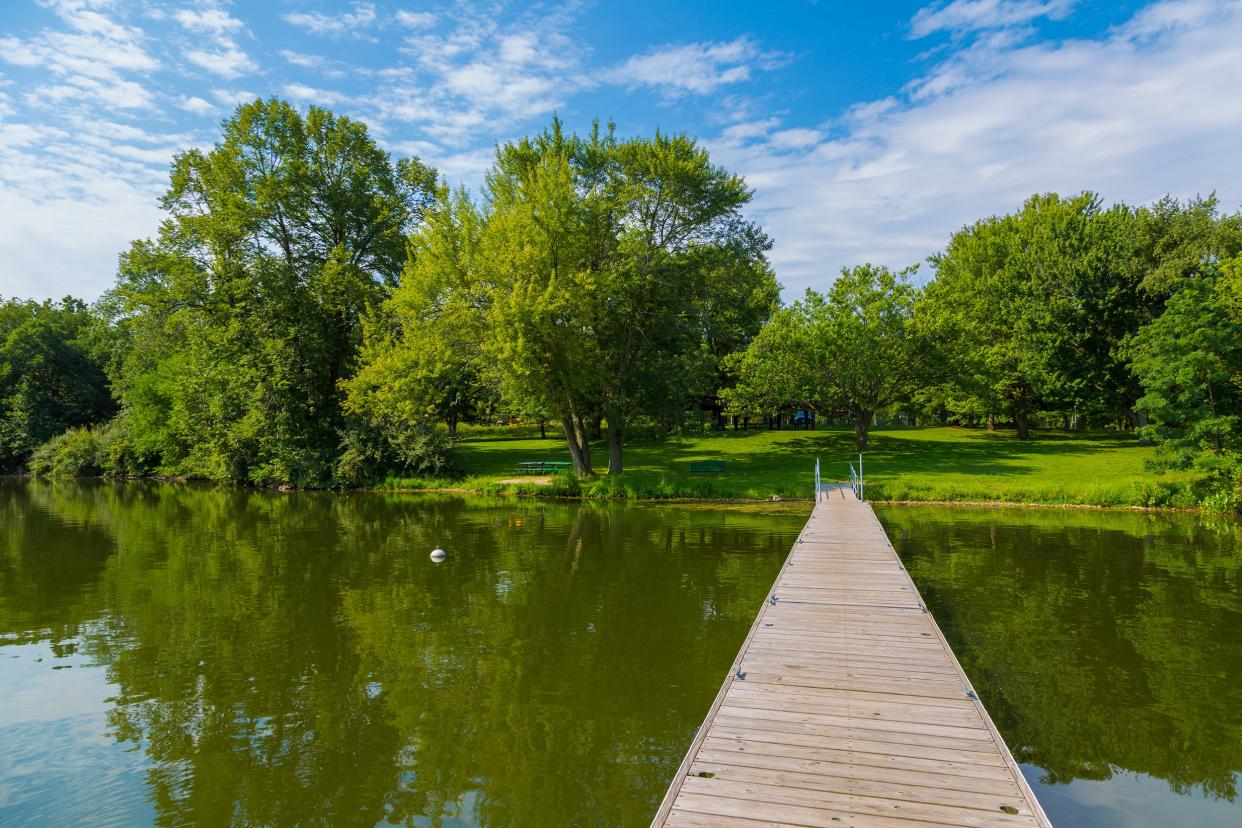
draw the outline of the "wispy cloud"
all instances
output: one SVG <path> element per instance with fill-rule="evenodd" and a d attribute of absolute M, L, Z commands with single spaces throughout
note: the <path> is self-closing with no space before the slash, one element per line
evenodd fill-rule
<path fill-rule="evenodd" d="M 941 31 L 962 32 L 990 30 L 1027 24 L 1040 18 L 1062 19 L 1069 13 L 1078 0 L 951 0 L 926 7 L 918 11 L 911 22 L 909 36 L 916 39 Z"/>
<path fill-rule="evenodd" d="M 238 44 L 234 36 L 246 32 L 244 24 L 219 7 L 209 6 L 205 8 L 178 10 L 171 16 L 182 28 L 198 36 L 206 36 L 208 43 L 185 51 L 185 58 L 194 65 L 227 79 L 233 79 L 258 70 L 258 65 Z"/>
<path fill-rule="evenodd" d="M 459 14 L 444 31 L 417 31 L 410 33 L 401 51 L 404 61 L 377 73 L 378 89 L 363 102 L 374 109 L 378 120 L 418 126 L 427 136 L 457 149 L 482 133 L 492 136 L 525 120 L 546 116 L 565 103 L 571 95 L 594 84 L 584 66 L 585 48 L 567 33 L 574 17 L 571 9 L 541 15 L 533 12 L 515 21 L 503 21 L 473 9 Z"/>
<path fill-rule="evenodd" d="M 667 96 L 675 97 L 690 93 L 703 95 L 715 92 L 721 87 L 749 80 L 755 70 L 768 70 L 784 64 L 788 57 L 776 52 L 765 52 L 748 37 L 740 37 L 729 42 L 706 42 L 664 46 L 632 57 L 606 75 L 608 80 L 633 87 L 644 86 L 658 89 Z"/>
<path fill-rule="evenodd" d="M 282 18 L 287 22 L 314 34 L 332 36 L 340 36 L 347 35 L 358 36 L 377 22 L 376 6 L 372 3 L 366 2 L 358 2 L 353 5 L 353 11 L 334 15 L 316 11 L 286 13 Z"/>
<path fill-rule="evenodd" d="M 867 261 L 897 265 L 917 262 L 941 248 L 953 231 L 979 217 L 1015 209 L 1033 192 L 1095 190 L 1109 198 L 1142 204 L 1169 192 L 1189 197 L 1242 181 L 1242 162 L 1236 152 L 1237 127 L 1242 121 L 1242 99 L 1235 91 L 1242 79 L 1242 3 L 1220 2 L 1204 15 L 1184 15 L 1186 3 L 1156 3 L 1101 39 L 996 47 L 982 53 L 972 71 L 944 88 L 914 83 L 905 96 L 861 103 L 830 125 L 827 135 L 794 151 L 769 124 L 725 133 L 711 144 L 714 158 L 743 173 L 756 192 L 755 215 L 775 237 L 774 266 L 791 292 L 832 281 L 841 266 Z M 1178 21 L 1176 25 L 1152 25 L 1153 20 Z M 961 62 L 951 53 L 943 64 Z"/>
<path fill-rule="evenodd" d="M 183 109 L 193 114 L 200 115 L 206 114 L 214 111 L 216 107 L 207 101 L 200 97 L 194 96 L 187 96 L 182 99 L 179 105 Z"/>
<path fill-rule="evenodd" d="M 227 79 L 233 79 L 252 72 L 259 67 L 244 51 L 234 46 L 209 50 L 192 50 L 186 53 L 185 57 L 192 63 L 215 74 Z"/>
<path fill-rule="evenodd" d="M 55 79 L 52 83 L 35 85 L 25 97 L 32 105 L 59 104 L 71 99 L 102 102 L 110 107 L 139 108 L 150 106 L 154 100 L 142 81 L 133 79 L 133 75 L 143 76 L 159 68 L 159 61 L 147 50 L 143 30 L 118 23 L 85 3 L 72 0 L 56 0 L 48 4 L 68 29 L 45 29 L 30 38 L 0 37 L 0 59 L 21 67 L 43 67 Z"/>
<path fill-rule="evenodd" d="M 400 10 L 395 13 L 394 19 L 400 25 L 412 29 L 425 29 L 435 25 L 438 18 L 435 14 L 428 12 L 417 12 L 406 10 Z"/>
<path fill-rule="evenodd" d="M 345 100 L 345 96 L 338 92 L 309 86 L 301 83 L 289 83 L 282 88 L 285 96 L 296 102 L 321 106 L 333 106 Z"/>
<path fill-rule="evenodd" d="M 220 36 L 243 31 L 245 27 L 241 20 L 233 17 L 222 9 L 209 7 L 204 9 L 181 9 L 173 13 L 172 17 L 184 28 L 189 30 L 208 33 Z"/>

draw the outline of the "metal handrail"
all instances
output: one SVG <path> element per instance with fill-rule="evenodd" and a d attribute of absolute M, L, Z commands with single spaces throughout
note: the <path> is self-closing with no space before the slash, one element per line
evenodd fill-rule
<path fill-rule="evenodd" d="M 814 474 L 815 480 L 815 499 L 817 503 L 820 498 L 820 494 L 822 490 L 820 467 L 820 461 L 818 457 L 815 464 L 815 470 Z"/>
<path fill-rule="evenodd" d="M 863 456 L 860 452 L 858 462 L 858 468 L 856 472 L 853 463 L 849 464 L 851 488 L 858 500 L 865 500 L 865 484 L 863 476 Z"/>

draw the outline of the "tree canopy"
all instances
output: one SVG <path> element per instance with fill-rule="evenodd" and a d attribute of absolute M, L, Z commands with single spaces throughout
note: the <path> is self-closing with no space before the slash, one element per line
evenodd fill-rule
<path fill-rule="evenodd" d="M 275 99 L 242 105 L 224 124 L 223 138 L 209 151 L 192 150 L 176 156 L 163 205 L 168 217 L 155 240 L 137 241 L 123 257 L 112 298 L 116 323 L 130 343 L 114 382 L 141 440 L 160 457 L 164 471 L 221 480 L 322 485 L 330 482 L 345 426 L 339 382 L 352 374 L 362 335 L 361 318 L 366 308 L 386 298 L 407 262 L 407 236 L 418 224 L 433 195 L 434 172 L 413 158 L 395 162 L 371 140 L 364 125 L 311 106 L 305 117 L 289 104 Z"/>

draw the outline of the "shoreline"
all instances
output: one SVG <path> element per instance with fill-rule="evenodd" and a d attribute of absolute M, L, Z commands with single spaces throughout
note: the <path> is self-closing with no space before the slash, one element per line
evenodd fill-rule
<path fill-rule="evenodd" d="M 515 490 L 519 484 L 504 483 L 501 491 L 484 491 L 466 486 L 396 487 L 382 485 L 317 489 L 302 489 L 291 486 L 260 486 L 248 484 L 230 484 L 204 480 L 162 475 L 111 478 L 100 476 L 65 478 L 48 477 L 23 473 L 0 474 L 0 479 L 44 480 L 49 482 L 80 481 L 84 480 L 117 483 L 150 482 L 202 486 L 214 486 L 283 493 L 305 492 L 310 493 L 445 494 L 479 497 L 494 497 L 514 499 L 589 503 L 628 503 L 647 506 L 662 505 L 705 508 L 762 507 L 773 508 L 813 505 L 813 499 L 802 497 L 782 497 L 778 500 L 737 497 L 594 497 L 582 495 L 543 495 L 529 491 Z M 868 499 L 872 505 L 961 507 L 974 508 L 1055 509 L 1210 514 L 1200 507 L 1154 506 L 1136 504 L 1101 505 L 1084 503 L 1058 503 L 993 500 L 899 499 Z"/>

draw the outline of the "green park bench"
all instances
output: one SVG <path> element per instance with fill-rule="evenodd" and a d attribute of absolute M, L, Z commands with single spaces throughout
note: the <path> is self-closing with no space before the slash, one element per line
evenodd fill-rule
<path fill-rule="evenodd" d="M 570 461 L 558 460 L 540 460 L 538 461 L 525 461 L 517 463 L 515 468 L 516 474 L 540 474 L 553 473 L 570 470 L 571 466 Z"/>
<path fill-rule="evenodd" d="M 701 460 L 689 462 L 689 470 L 690 474 L 722 474 L 725 470 L 725 462 L 721 460 Z"/>

